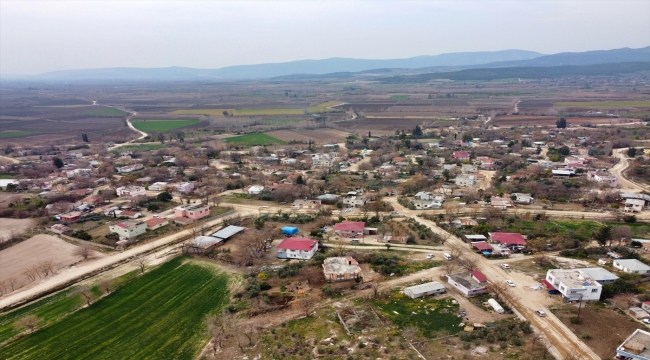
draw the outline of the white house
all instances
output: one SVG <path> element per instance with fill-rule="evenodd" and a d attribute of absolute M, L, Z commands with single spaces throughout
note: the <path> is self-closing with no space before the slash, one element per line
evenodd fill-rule
<path fill-rule="evenodd" d="M 627 273 L 645 274 L 650 271 L 650 266 L 649 266 L 638 260 L 634 259 L 614 259 L 613 264 L 614 268 Z"/>
<path fill-rule="evenodd" d="M 122 238 L 127 239 L 131 239 L 136 237 L 146 232 L 147 227 L 146 223 L 141 221 L 137 222 L 133 221 L 122 221 L 109 226 L 109 230 L 114 233 L 116 233 Z"/>
<path fill-rule="evenodd" d="M 152 218 L 145 221 L 148 230 L 154 230 L 164 226 L 168 225 L 169 223 L 168 219 L 164 218 Z"/>
<path fill-rule="evenodd" d="M 122 197 L 129 197 L 144 196 L 146 195 L 146 191 L 144 187 L 140 186 L 125 186 L 123 187 L 118 187 L 116 190 L 117 196 Z"/>
<path fill-rule="evenodd" d="M 257 195 L 261 193 L 264 189 L 264 186 L 259 185 L 256 185 L 249 187 L 247 191 L 249 195 L 250 194 Z"/>
<path fill-rule="evenodd" d="M 625 204 L 624 211 L 627 212 L 641 212 L 645 203 L 646 202 L 642 199 L 626 199 Z"/>
<path fill-rule="evenodd" d="M 442 207 L 442 203 L 438 201 L 434 200 L 420 200 L 414 199 L 416 200 L 412 200 L 412 203 L 416 209 L 439 209 Z"/>
<path fill-rule="evenodd" d="M 602 285 L 586 273 L 576 269 L 554 269 L 547 272 L 546 281 L 552 285 L 557 290 L 561 293 L 565 301 L 599 301 L 602 290 Z"/>
<path fill-rule="evenodd" d="M 476 181 L 476 176 L 474 175 L 463 174 L 456 177 L 455 182 L 456 185 L 462 187 L 472 187 L 475 185 Z"/>
<path fill-rule="evenodd" d="M 461 169 L 462 173 L 466 174 L 471 173 L 475 173 L 477 172 L 477 168 L 475 165 L 467 164 L 462 164 Z"/>
<path fill-rule="evenodd" d="M 328 154 L 322 154 L 318 153 L 320 154 L 313 154 L 311 155 L 312 159 L 312 163 L 313 167 L 325 168 L 332 167 L 336 158 L 335 156 Z"/>
<path fill-rule="evenodd" d="M 522 193 L 513 193 L 512 192 L 511 197 L 515 197 L 514 202 L 525 204 L 529 204 L 532 203 L 533 199 L 533 198 L 530 194 Z"/>
<path fill-rule="evenodd" d="M 169 184 L 168 187 L 173 189 L 173 191 L 184 194 L 188 194 L 192 192 L 194 189 L 194 184 L 191 182 L 182 182 L 184 183 L 179 183 Z"/>
<path fill-rule="evenodd" d="M 318 249 L 318 241 L 306 238 L 286 238 L 277 246 L 278 254 L 278 258 L 287 259 L 299 259 L 306 260 L 311 259 Z"/>
<path fill-rule="evenodd" d="M 610 188 L 617 188 L 618 186 L 618 181 L 617 177 L 609 173 L 605 172 L 589 172 L 588 174 L 588 178 L 593 181 L 595 181 L 602 184 L 608 184 Z"/>
<path fill-rule="evenodd" d="M 167 182 L 156 182 L 149 186 L 149 190 L 154 191 L 165 191 L 167 188 Z"/>
<path fill-rule="evenodd" d="M 483 293 L 487 290 L 486 289 L 483 282 L 478 279 L 469 272 L 461 272 L 447 275 L 448 283 L 454 287 L 459 291 L 466 296 L 471 296 Z"/>

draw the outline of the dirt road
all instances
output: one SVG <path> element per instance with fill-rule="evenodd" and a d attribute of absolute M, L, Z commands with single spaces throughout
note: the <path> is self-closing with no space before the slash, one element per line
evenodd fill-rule
<path fill-rule="evenodd" d="M 629 164 L 627 156 L 627 152 L 628 148 L 613 150 L 613 156 L 619 158 L 619 162 L 611 168 L 608 171 L 618 178 L 619 185 L 622 192 L 628 192 L 639 193 L 643 191 L 650 191 L 650 186 L 636 182 L 632 180 L 625 177 L 624 174 L 625 170 L 629 167 Z"/>
<path fill-rule="evenodd" d="M 473 259 L 477 263 L 479 268 L 491 283 L 502 283 L 509 278 L 520 285 L 510 288 L 519 300 L 513 307 L 523 318 L 531 322 L 534 327 L 543 333 L 546 338 L 553 346 L 551 351 L 555 352 L 556 358 L 565 358 L 577 351 L 583 359 L 601 359 L 595 353 L 580 340 L 577 336 L 546 308 L 550 303 L 545 292 L 532 291 L 529 286 L 535 285 L 527 276 L 513 272 L 508 273 L 500 267 L 499 263 L 491 262 L 484 257 L 467 250 L 462 256 Z M 418 222 L 428 227 L 434 232 L 448 239 L 446 244 L 453 244 L 466 249 L 467 245 L 460 239 L 440 228 L 434 223 L 416 216 L 417 212 L 404 208 L 396 202 L 392 205 L 400 212 L 412 217 Z M 535 310 L 543 310 L 548 314 L 544 319 L 536 315 Z"/>

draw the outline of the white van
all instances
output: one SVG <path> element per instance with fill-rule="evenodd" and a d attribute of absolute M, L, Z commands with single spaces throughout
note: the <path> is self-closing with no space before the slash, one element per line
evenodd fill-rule
<path fill-rule="evenodd" d="M 452 256 L 448 254 L 446 254 L 446 253 L 442 255 L 444 259 L 445 258 L 447 260 L 452 260 Z"/>

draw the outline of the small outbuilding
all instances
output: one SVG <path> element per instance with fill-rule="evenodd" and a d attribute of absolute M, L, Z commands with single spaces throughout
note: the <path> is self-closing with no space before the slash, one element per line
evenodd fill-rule
<path fill-rule="evenodd" d="M 430 295 L 439 295 L 444 293 L 445 289 L 444 285 L 438 282 L 434 281 L 414 286 L 405 288 L 404 290 L 404 294 L 412 299 Z"/>
<path fill-rule="evenodd" d="M 286 226 L 281 229 L 283 234 L 290 236 L 292 236 L 298 234 L 299 230 L 299 228 Z"/>

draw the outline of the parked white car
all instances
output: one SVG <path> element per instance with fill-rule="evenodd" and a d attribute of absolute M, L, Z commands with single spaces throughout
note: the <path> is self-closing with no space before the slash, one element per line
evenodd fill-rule
<path fill-rule="evenodd" d="M 501 264 L 501 267 L 504 269 L 509 270 L 511 269 L 509 265 L 507 264 Z"/>
<path fill-rule="evenodd" d="M 505 283 L 511 287 L 515 287 L 517 285 L 511 280 L 506 280 Z"/>

